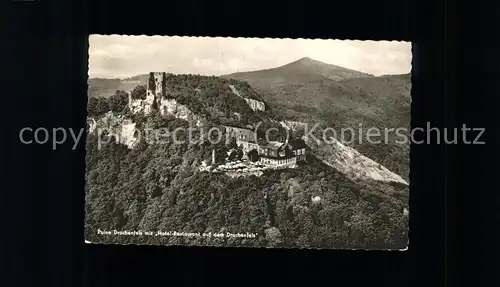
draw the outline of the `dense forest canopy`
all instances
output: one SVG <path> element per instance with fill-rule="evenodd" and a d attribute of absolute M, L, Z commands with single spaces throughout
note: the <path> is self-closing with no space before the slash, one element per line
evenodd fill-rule
<path fill-rule="evenodd" d="M 120 114 L 126 112 L 128 109 L 128 101 L 129 103 L 128 95 L 125 91 L 117 90 L 114 95 L 110 97 L 104 98 L 106 97 L 95 97 L 89 98 L 87 107 L 88 117 L 97 117 L 101 116 L 106 113 L 111 111 L 111 112 Z"/>
<path fill-rule="evenodd" d="M 267 105 L 265 111 L 254 112 L 249 106 L 244 99 L 238 96 L 230 89 L 229 85 L 233 85 L 242 97 L 253 99 L 264 102 L 262 98 L 245 82 L 224 79 L 216 77 L 211 77 L 195 75 L 180 75 L 166 74 L 166 97 L 175 99 L 180 103 L 186 106 L 195 113 L 203 115 L 210 121 L 216 123 L 244 127 L 248 125 L 253 125 L 265 119 L 280 119 L 272 111 Z"/>
<path fill-rule="evenodd" d="M 287 137 L 287 131 L 277 122 L 282 119 L 274 113 L 270 107 L 266 107 L 266 111 L 253 111 L 245 100 L 233 93 L 228 85 L 233 85 L 239 92 L 241 96 L 263 101 L 260 97 L 247 83 L 239 81 L 222 79 L 217 77 L 211 77 L 195 75 L 180 75 L 166 74 L 164 94 L 165 99 L 174 99 L 180 104 L 184 105 L 194 113 L 201 116 L 211 123 L 236 127 L 253 129 L 257 127 L 257 131 L 260 137 L 265 138 L 265 131 L 272 128 L 276 130 L 270 134 L 270 140 L 281 140 Z M 141 117 L 131 114 L 128 108 L 128 94 L 118 89 L 113 96 L 107 97 L 93 97 L 89 99 L 88 108 L 88 115 L 92 117 L 98 117 L 110 111 L 134 118 Z M 131 91 L 131 100 L 146 100 L 146 87 L 140 84 Z"/>
<path fill-rule="evenodd" d="M 277 113 L 287 119 L 304 122 L 323 123 L 338 130 L 345 128 L 357 128 L 361 123 L 365 130 L 372 127 L 382 130 L 386 128 L 405 128 L 410 131 L 411 85 L 411 73 L 398 75 L 373 76 L 308 58 L 303 58 L 286 65 L 271 69 L 231 74 L 224 77 L 248 82 L 273 106 Z M 396 138 L 392 132 L 388 137 L 387 144 L 377 144 L 355 141 L 347 144 L 369 157 L 382 164 L 409 181 L 409 143 L 403 144 L 396 142 Z"/>
<path fill-rule="evenodd" d="M 210 149 L 194 145 L 167 144 L 160 146 L 142 143 L 132 151 L 121 145 L 111 144 L 98 151 L 96 147 L 96 136 L 90 135 L 87 142 L 86 238 L 90 241 L 124 243 L 251 246 L 363 248 L 403 248 L 406 244 L 407 219 L 401 214 L 407 199 L 397 188 L 374 184 L 361 186 L 311 158 L 308 164 L 296 170 L 269 172 L 260 177 L 254 176 L 234 179 L 222 174 L 212 174 L 197 171 L 194 167 L 203 159 L 210 156 Z M 258 234 L 257 239 L 227 239 L 218 241 L 201 238 L 166 237 L 100 237 L 97 233 L 97 228 L 108 230 L 130 230 L 194 232 L 249 232 Z M 311 198 L 318 196 L 322 200 L 315 204 Z M 269 229 L 275 230 L 273 236 L 269 236 Z M 174 119 L 174 124 L 187 124 Z"/>

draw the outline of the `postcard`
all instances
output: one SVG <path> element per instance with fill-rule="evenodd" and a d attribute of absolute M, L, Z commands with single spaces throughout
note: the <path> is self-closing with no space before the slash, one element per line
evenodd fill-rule
<path fill-rule="evenodd" d="M 89 40 L 89 65 L 86 152 L 85 239 L 87 243 L 177 246 L 404 250 L 409 245 L 409 171 L 412 43 L 397 41 L 366 41 L 344 40 L 106 35 L 90 35 Z"/>

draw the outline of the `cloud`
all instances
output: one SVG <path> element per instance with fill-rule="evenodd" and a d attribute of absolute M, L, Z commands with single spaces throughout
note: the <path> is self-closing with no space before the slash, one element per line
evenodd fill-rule
<path fill-rule="evenodd" d="M 411 44 L 407 42 L 319 40 L 302 39 L 298 40 L 286 39 L 228 38 L 141 36 L 98 35 L 91 35 L 89 39 L 90 44 L 89 53 L 89 77 L 127 77 L 152 71 L 166 71 L 174 73 L 189 73 L 209 75 L 218 75 L 238 72 L 271 68 L 280 66 L 306 56 L 324 62 L 377 75 L 407 73 L 411 71 Z"/>

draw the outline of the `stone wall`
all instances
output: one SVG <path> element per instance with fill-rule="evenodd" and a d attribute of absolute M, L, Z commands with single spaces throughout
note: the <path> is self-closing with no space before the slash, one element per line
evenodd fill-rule
<path fill-rule="evenodd" d="M 129 148 L 133 148 L 138 139 L 135 136 L 136 129 L 134 123 L 129 119 L 125 119 L 121 116 L 115 116 L 112 112 L 108 112 L 102 117 L 97 120 L 93 118 L 88 118 L 87 121 L 92 124 L 89 130 L 89 134 L 96 132 L 98 136 L 103 134 L 107 134 L 113 137 L 117 143 L 125 144 Z"/>
<path fill-rule="evenodd" d="M 198 126 L 202 125 L 203 119 L 192 112 L 185 106 L 179 103 L 174 99 L 162 99 L 159 103 L 159 107 L 162 115 L 165 114 L 173 115 L 174 117 L 185 120 L 189 122 L 194 122 Z"/>

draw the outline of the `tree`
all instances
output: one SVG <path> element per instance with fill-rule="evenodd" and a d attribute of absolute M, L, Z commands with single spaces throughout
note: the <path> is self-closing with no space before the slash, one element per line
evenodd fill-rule
<path fill-rule="evenodd" d="M 88 115 L 92 117 L 97 115 L 98 103 L 98 99 L 99 98 L 93 97 L 88 100 L 87 111 L 88 111 Z"/>
<path fill-rule="evenodd" d="M 225 162 L 226 156 L 227 155 L 225 150 L 223 149 L 221 150 L 216 150 L 215 153 L 215 163 L 218 164 L 223 164 Z"/>
<path fill-rule="evenodd" d="M 97 116 L 98 116 L 102 115 L 111 110 L 110 109 L 109 100 L 103 97 L 94 97 L 89 99 L 87 110 L 88 110 L 88 115 L 92 117 Z"/>
<path fill-rule="evenodd" d="M 167 81 L 166 77 L 166 73 L 164 72 L 163 71 L 162 78 L 162 98 L 166 98 L 166 81 Z"/>
<path fill-rule="evenodd" d="M 108 101 L 107 99 L 103 97 L 99 97 L 98 99 L 96 113 L 97 115 L 101 115 L 104 114 L 110 110 Z"/>
<path fill-rule="evenodd" d="M 265 230 L 265 235 L 269 245 L 273 247 L 275 247 L 280 245 L 283 243 L 282 236 L 282 235 L 278 228 L 274 227 L 272 227 Z"/>
<path fill-rule="evenodd" d="M 250 160 L 250 161 L 255 162 L 257 162 L 259 159 L 260 158 L 258 153 L 257 150 L 253 149 L 249 151 L 247 155 Z"/>
<path fill-rule="evenodd" d="M 155 96 L 156 92 L 156 85 L 155 81 L 154 74 L 153 72 L 150 72 L 148 82 L 148 87 L 152 92 Z"/>
<path fill-rule="evenodd" d="M 235 137 L 230 137 L 229 140 L 227 147 L 230 149 L 234 149 L 238 148 L 237 144 L 236 139 Z"/>
<path fill-rule="evenodd" d="M 109 108 L 112 112 L 117 113 L 122 113 L 127 106 L 128 106 L 128 95 L 125 91 L 121 90 L 117 90 L 114 95 L 112 95 L 109 99 Z"/>
<path fill-rule="evenodd" d="M 243 156 L 243 151 L 240 149 L 236 149 L 232 150 L 229 156 L 229 160 L 241 160 Z"/>
<path fill-rule="evenodd" d="M 237 152 L 236 150 L 232 150 L 229 155 L 229 160 L 233 161 L 236 160 L 237 156 Z"/>
<path fill-rule="evenodd" d="M 145 100 L 146 98 L 147 93 L 146 92 L 146 87 L 143 85 L 139 85 L 135 87 L 131 93 L 131 96 L 133 100 Z"/>
<path fill-rule="evenodd" d="M 236 160 L 241 160 L 243 158 L 244 152 L 243 153 L 242 149 L 238 148 L 236 151 Z"/>

